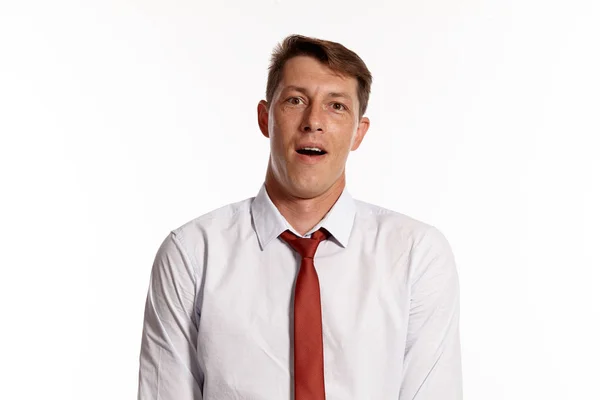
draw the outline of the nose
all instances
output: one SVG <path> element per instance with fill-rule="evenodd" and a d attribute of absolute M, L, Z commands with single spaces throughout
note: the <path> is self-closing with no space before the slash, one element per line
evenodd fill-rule
<path fill-rule="evenodd" d="M 310 107 L 307 107 L 304 116 L 302 123 L 301 130 L 305 132 L 314 132 L 323 131 L 323 125 L 322 116 L 320 110 L 318 106 L 316 107 L 311 105 Z"/>

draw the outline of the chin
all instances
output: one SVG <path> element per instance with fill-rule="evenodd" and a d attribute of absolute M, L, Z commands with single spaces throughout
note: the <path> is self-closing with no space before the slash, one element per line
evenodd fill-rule
<path fill-rule="evenodd" d="M 293 185 L 291 193 L 297 197 L 305 199 L 308 199 L 316 197 L 324 193 L 327 189 L 327 185 L 325 185 L 321 182 L 316 183 L 304 182 L 306 183 Z"/>

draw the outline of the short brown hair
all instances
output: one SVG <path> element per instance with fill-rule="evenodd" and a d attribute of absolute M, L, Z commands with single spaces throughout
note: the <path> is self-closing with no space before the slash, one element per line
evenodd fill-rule
<path fill-rule="evenodd" d="M 282 79 L 282 73 L 285 62 L 296 56 L 304 55 L 312 57 L 329 67 L 333 71 L 345 76 L 353 77 L 358 81 L 357 92 L 359 103 L 359 118 L 363 116 L 367 108 L 372 80 L 371 74 L 363 61 L 357 54 L 338 43 L 299 35 L 290 35 L 274 48 L 269 69 L 266 92 L 266 97 L 268 104 L 272 101 L 277 87 Z"/>

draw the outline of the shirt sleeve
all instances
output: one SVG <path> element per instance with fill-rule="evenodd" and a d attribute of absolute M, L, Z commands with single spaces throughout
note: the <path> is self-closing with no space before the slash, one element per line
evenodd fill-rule
<path fill-rule="evenodd" d="M 145 308 L 139 365 L 139 377 L 138 400 L 202 400 L 202 389 L 203 376 L 197 360 L 196 349 L 198 330 L 195 316 L 196 272 L 175 232 L 171 232 L 160 246 L 153 263 Z"/>
<path fill-rule="evenodd" d="M 411 256 L 411 301 L 405 352 L 405 361 L 399 400 L 462 400 L 462 373 L 459 331 L 459 286 L 454 257 L 448 242 L 441 232 L 436 227 L 430 227 L 422 239 L 415 247 Z"/>

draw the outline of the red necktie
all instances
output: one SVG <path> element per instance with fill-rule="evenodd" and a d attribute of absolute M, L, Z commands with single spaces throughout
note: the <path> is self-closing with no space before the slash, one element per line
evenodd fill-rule
<path fill-rule="evenodd" d="M 325 400 L 324 366 L 323 361 L 322 321 L 319 282 L 313 259 L 319 243 L 327 237 L 327 233 L 321 229 L 312 234 L 311 238 L 300 238 L 287 230 L 279 236 L 301 255 L 302 259 L 301 264 L 296 281 L 294 299 L 294 386 L 295 400 Z"/>

